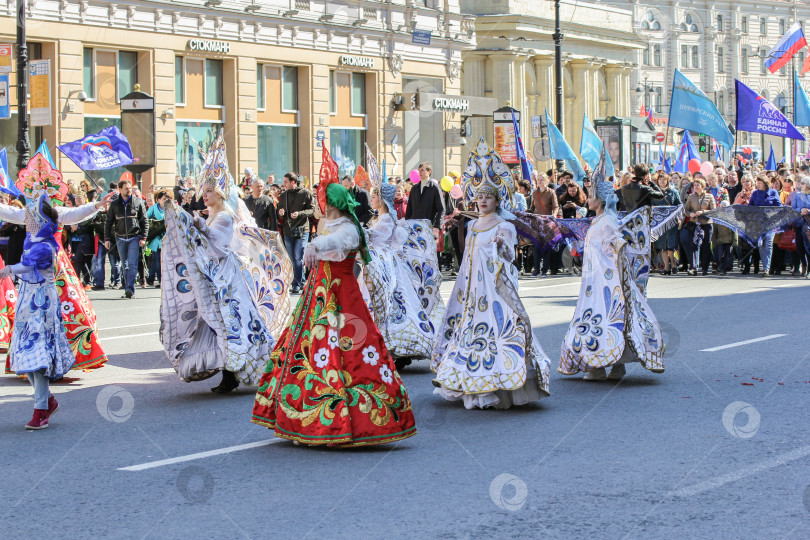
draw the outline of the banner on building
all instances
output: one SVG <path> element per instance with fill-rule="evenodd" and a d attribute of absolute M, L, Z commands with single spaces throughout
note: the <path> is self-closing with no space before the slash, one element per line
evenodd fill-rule
<path fill-rule="evenodd" d="M 52 124 L 51 105 L 51 80 L 50 59 L 43 60 L 32 60 L 29 64 L 30 119 L 30 126 L 44 126 Z"/>
<path fill-rule="evenodd" d="M 0 73 L 4 73 L 6 74 L 12 72 L 12 56 L 13 52 L 12 44 L 0 44 Z"/>
<path fill-rule="evenodd" d="M 9 76 L 3 73 L 0 77 L 0 119 L 10 119 L 9 91 Z"/>

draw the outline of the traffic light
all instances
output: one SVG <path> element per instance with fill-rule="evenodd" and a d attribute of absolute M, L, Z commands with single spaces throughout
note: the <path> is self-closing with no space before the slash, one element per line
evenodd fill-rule
<path fill-rule="evenodd" d="M 707 143 L 706 138 L 699 138 L 698 141 L 698 151 L 701 153 L 706 153 L 707 151 Z"/>

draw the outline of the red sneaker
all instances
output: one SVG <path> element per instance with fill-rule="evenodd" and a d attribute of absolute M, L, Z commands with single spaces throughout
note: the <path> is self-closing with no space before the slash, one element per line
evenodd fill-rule
<path fill-rule="evenodd" d="M 58 402 L 52 394 L 49 398 L 48 403 L 47 417 L 48 419 L 58 410 L 59 406 Z"/>
<path fill-rule="evenodd" d="M 34 413 L 32 418 L 30 422 L 24 426 L 26 430 L 39 430 L 44 429 L 48 427 L 48 411 L 44 409 L 34 409 Z"/>

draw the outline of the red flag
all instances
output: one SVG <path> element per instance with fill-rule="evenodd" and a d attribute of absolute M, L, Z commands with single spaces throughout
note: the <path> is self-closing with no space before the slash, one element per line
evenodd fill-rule
<path fill-rule="evenodd" d="M 326 212 L 326 191 L 328 184 L 339 183 L 339 169 L 336 163 L 331 156 L 324 143 L 322 154 L 322 163 L 319 174 L 319 181 L 317 197 L 322 214 Z"/>
<path fill-rule="evenodd" d="M 806 72 L 810 71 L 810 55 L 808 55 L 805 59 L 805 60 L 801 68 L 801 75 L 805 74 Z"/>
<path fill-rule="evenodd" d="M 639 112 L 639 116 L 643 117 L 647 116 L 647 112 L 645 107 L 642 103 L 642 105 Z"/>

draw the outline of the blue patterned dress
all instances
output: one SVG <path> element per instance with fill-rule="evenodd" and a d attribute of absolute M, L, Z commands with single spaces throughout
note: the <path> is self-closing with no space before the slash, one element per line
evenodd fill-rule
<path fill-rule="evenodd" d="M 59 379 L 68 372 L 75 362 L 75 357 L 66 336 L 63 324 L 59 298 L 54 280 L 56 251 L 55 245 L 45 240 L 32 240 L 29 235 L 25 242 L 21 263 L 11 267 L 20 278 L 18 303 L 14 330 L 9 348 L 11 371 L 22 374 L 44 370 L 44 375 L 51 380 Z M 18 272 L 22 268 L 26 268 L 26 272 Z"/>

